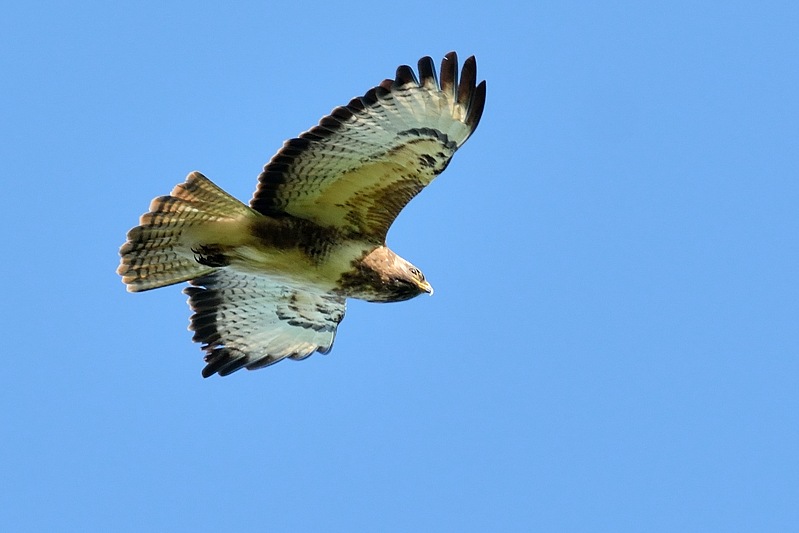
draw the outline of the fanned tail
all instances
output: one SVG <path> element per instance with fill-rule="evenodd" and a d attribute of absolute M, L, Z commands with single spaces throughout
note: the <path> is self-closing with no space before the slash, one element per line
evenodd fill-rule
<path fill-rule="evenodd" d="M 121 261 L 117 271 L 130 292 L 139 292 L 183 282 L 203 276 L 213 271 L 214 267 L 198 262 L 192 243 L 199 231 L 208 230 L 216 222 L 233 222 L 254 214 L 250 208 L 222 190 L 199 172 L 191 172 L 185 182 L 176 186 L 169 196 L 158 197 L 152 201 L 148 212 L 141 216 L 140 225 L 131 229 L 127 235 L 127 241 L 120 249 Z"/>

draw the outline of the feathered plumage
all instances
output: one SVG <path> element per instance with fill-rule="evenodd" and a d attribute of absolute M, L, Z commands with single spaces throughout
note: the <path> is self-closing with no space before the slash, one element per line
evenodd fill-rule
<path fill-rule="evenodd" d="M 316 352 L 329 352 L 348 297 L 381 302 L 401 301 L 432 290 L 420 271 L 385 246 L 386 232 L 404 206 L 446 168 L 455 151 L 469 138 L 481 118 L 485 100 L 486 82 L 477 83 L 475 58 L 467 58 L 458 78 L 457 56 L 453 51 L 442 60 L 439 82 L 432 59 L 425 57 L 418 62 L 419 78 L 409 66 L 399 66 L 394 80 L 388 80 L 322 118 L 317 126 L 286 142 L 264 168 L 249 207 L 235 199 L 195 171 L 168 196 L 156 198 L 120 250 L 122 258 L 118 272 L 132 293 L 190 280 L 189 303 L 193 311 L 190 328 L 206 352 L 204 376 L 266 366 L 284 358 L 301 359 Z"/>

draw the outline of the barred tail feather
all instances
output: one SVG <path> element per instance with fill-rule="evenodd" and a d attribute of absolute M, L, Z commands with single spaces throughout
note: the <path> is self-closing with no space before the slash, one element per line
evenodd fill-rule
<path fill-rule="evenodd" d="M 253 214 L 251 209 L 219 188 L 199 172 L 191 172 L 183 183 L 176 186 L 169 196 L 158 197 L 152 201 L 148 212 L 141 216 L 140 225 L 131 229 L 127 235 L 127 241 L 120 249 L 121 261 L 117 271 L 130 292 L 139 292 L 187 281 L 211 273 L 215 268 L 204 265 L 197 261 L 187 234 L 196 229 L 210 226 L 213 222 L 234 221 Z"/>

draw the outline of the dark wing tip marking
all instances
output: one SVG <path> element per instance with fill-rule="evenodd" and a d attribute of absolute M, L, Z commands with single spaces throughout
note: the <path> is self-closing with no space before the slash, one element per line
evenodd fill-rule
<path fill-rule="evenodd" d="M 460 79 L 458 85 L 458 90 L 457 101 L 468 108 L 470 100 L 475 90 L 476 82 L 476 62 L 474 56 L 470 56 L 464 63 L 460 72 Z"/>
<path fill-rule="evenodd" d="M 411 84 L 419 87 L 419 83 L 415 73 L 410 66 L 406 65 L 402 65 L 397 68 L 395 79 L 393 83 L 393 87 L 400 88 L 406 85 Z"/>
<path fill-rule="evenodd" d="M 205 357 L 206 365 L 202 371 L 202 376 L 206 378 L 210 377 L 217 373 L 221 376 L 227 376 L 244 367 L 248 364 L 248 358 L 243 354 L 238 354 L 227 348 L 217 349 Z"/>
<path fill-rule="evenodd" d="M 390 93 L 392 88 L 394 84 L 394 80 L 390 79 L 385 79 L 376 87 L 375 87 L 378 97 L 385 96 Z"/>
<path fill-rule="evenodd" d="M 474 131 L 479 123 L 484 109 L 486 96 L 486 81 L 482 80 L 477 86 L 470 99 L 467 116 L 465 121 Z"/>
<path fill-rule="evenodd" d="M 386 79 L 379 85 L 366 92 L 360 99 L 364 108 L 372 106 L 378 103 L 380 97 L 385 97 L 390 91 L 394 80 Z"/>
<path fill-rule="evenodd" d="M 458 61 L 456 52 L 452 51 L 445 55 L 441 63 L 441 77 L 440 79 L 442 92 L 449 93 L 454 97 L 456 96 L 457 86 L 457 77 Z"/>
<path fill-rule="evenodd" d="M 220 332 L 217 318 L 216 307 L 224 303 L 224 298 L 213 288 L 214 280 L 213 274 L 192 280 L 192 285 L 182 290 L 189 298 L 188 302 L 193 313 L 190 319 L 189 330 L 194 332 L 192 340 L 203 344 L 202 349 L 206 352 L 205 359 L 206 365 L 202 371 L 202 377 L 207 378 L 217 373 L 222 376 L 226 376 L 246 366 L 250 359 L 247 355 L 229 347 L 224 346 L 224 340 Z"/>
<path fill-rule="evenodd" d="M 438 81 L 434 62 L 432 58 L 428 56 L 425 56 L 418 61 L 418 67 L 421 85 L 428 89 L 435 90 L 439 89 Z"/>
<path fill-rule="evenodd" d="M 366 107 L 361 97 L 356 97 L 351 99 L 347 106 L 351 111 L 358 112 L 363 111 Z"/>

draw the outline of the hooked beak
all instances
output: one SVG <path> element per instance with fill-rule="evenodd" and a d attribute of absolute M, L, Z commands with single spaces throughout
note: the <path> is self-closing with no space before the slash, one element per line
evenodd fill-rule
<path fill-rule="evenodd" d="M 434 291 L 433 287 L 426 281 L 422 281 L 419 286 L 421 290 L 427 293 L 432 296 Z"/>

